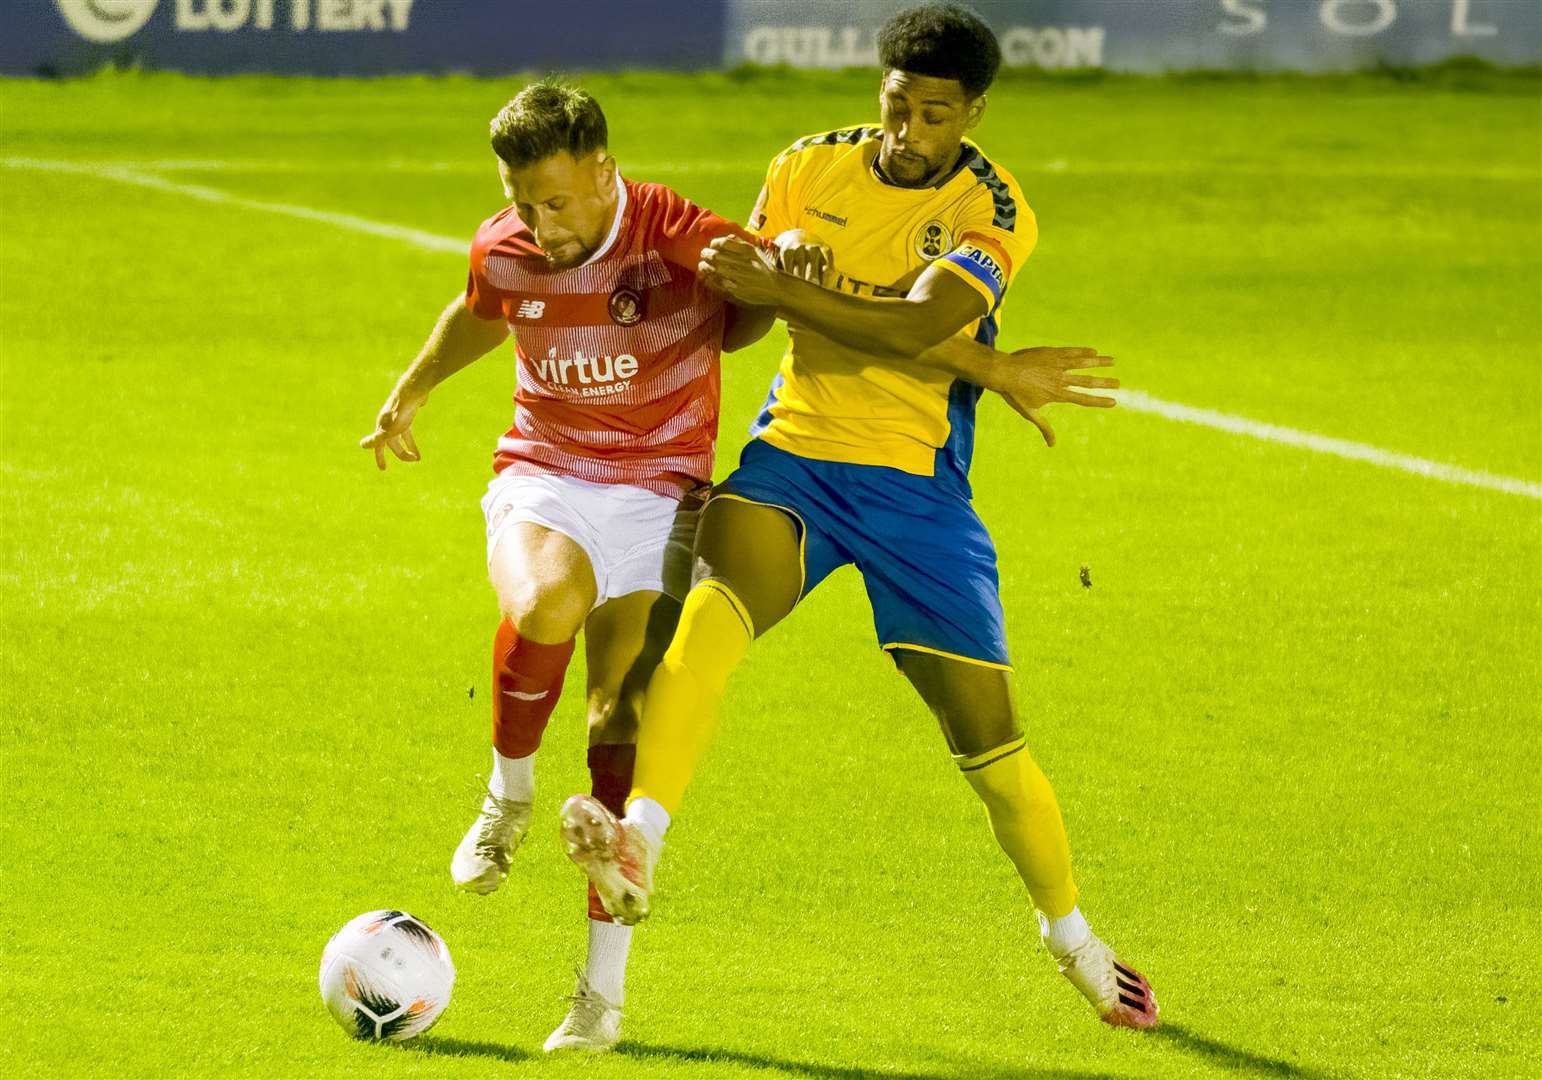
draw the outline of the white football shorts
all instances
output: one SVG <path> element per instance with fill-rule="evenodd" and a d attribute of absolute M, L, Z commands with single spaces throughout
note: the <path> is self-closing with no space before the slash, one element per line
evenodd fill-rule
<path fill-rule="evenodd" d="M 481 502 L 486 521 L 488 563 L 509 527 L 520 522 L 534 523 L 563 534 L 585 551 L 596 578 L 596 605 L 643 590 L 658 591 L 682 601 L 689 589 L 694 543 L 702 500 L 693 493 L 681 501 L 631 485 L 595 483 L 563 475 L 515 475 L 507 469 L 492 480 Z"/>

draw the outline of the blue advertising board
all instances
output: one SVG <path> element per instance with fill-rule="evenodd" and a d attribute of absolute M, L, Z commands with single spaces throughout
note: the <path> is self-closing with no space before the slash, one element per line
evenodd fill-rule
<path fill-rule="evenodd" d="M 721 0 L 570 0 L 560 3 L 525 0 L 0 0 L 0 72 L 11 74 L 69 74 L 92 71 L 110 63 L 197 73 L 264 72 L 352 75 L 459 72 L 494 74 L 534 70 L 703 69 L 722 63 L 725 9 Z"/>
<path fill-rule="evenodd" d="M 75 74 L 114 64 L 200 73 L 263 72 L 353 75 L 460 72 L 495 74 L 536 70 L 704 69 L 744 63 L 829 68 L 876 65 L 876 28 L 910 0 L 496 0 L 0 0 L 0 74 Z M 1429 64 L 1457 56 L 1473 56 L 1504 66 L 1542 66 L 1542 0 L 966 0 L 998 31 L 1007 68 L 1089 68 L 1149 72 L 1194 68 L 1323 71 Z"/>
<path fill-rule="evenodd" d="M 1542 0 L 968 0 L 998 34 L 1006 68 L 1090 68 L 1142 72 L 1198 69 L 1327 71 L 1430 64 L 1458 56 L 1472 56 L 1507 67 L 1542 65 Z M 844 4 L 821 0 L 729 0 L 727 62 L 829 68 L 877 65 L 876 30 L 890 15 L 912 4 L 913 0 L 869 0 Z"/>

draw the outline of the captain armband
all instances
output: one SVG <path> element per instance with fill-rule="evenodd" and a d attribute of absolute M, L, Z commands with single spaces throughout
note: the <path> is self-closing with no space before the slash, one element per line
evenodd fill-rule
<path fill-rule="evenodd" d="M 936 261 L 963 277 L 985 295 L 993 312 L 1000 303 L 1007 284 L 1007 272 L 1000 256 L 981 246 L 966 241 Z"/>

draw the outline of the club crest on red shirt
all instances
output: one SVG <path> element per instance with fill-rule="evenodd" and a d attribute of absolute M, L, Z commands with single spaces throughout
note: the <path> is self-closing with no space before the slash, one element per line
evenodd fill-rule
<path fill-rule="evenodd" d="M 629 327 L 641 322 L 644 317 L 644 307 L 641 293 L 624 286 L 615 290 L 610 296 L 608 303 L 608 310 L 612 321 L 619 325 Z"/>

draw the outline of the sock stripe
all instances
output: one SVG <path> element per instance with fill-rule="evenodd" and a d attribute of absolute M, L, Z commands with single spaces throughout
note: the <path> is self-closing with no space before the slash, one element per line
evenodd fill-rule
<path fill-rule="evenodd" d="M 962 772 L 973 772 L 987 767 L 1025 749 L 1027 737 L 1019 736 L 1018 738 L 1000 747 L 973 755 L 954 755 L 954 759 Z"/>
<path fill-rule="evenodd" d="M 726 584 L 717 579 L 705 579 L 697 584 L 696 588 L 706 588 L 718 593 L 728 602 L 742 623 L 751 640 L 755 639 L 755 633 L 753 621 L 746 607 L 742 602 Z"/>

